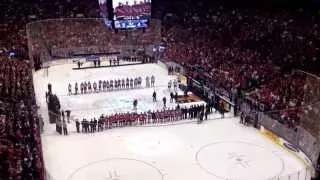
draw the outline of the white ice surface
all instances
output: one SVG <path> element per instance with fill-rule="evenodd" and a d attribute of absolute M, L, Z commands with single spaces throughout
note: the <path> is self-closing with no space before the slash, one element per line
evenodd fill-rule
<path fill-rule="evenodd" d="M 167 87 L 169 80 L 177 77 L 172 76 L 168 76 L 164 69 L 157 65 L 153 64 L 138 65 L 118 67 L 94 69 L 76 70 L 72 70 L 73 64 L 69 64 L 67 65 L 61 65 L 50 67 L 49 70 L 48 77 L 45 77 L 44 69 L 35 73 L 34 77 L 36 96 L 39 105 L 41 109 L 41 113 L 47 116 L 46 108 L 45 95 L 48 83 L 52 83 L 52 89 L 53 93 L 58 95 L 62 110 L 71 110 L 71 116 L 77 119 L 98 117 L 102 114 L 112 114 L 115 112 L 133 112 L 133 100 L 138 99 L 137 112 L 161 109 L 163 108 L 162 98 L 166 96 L 167 102 L 167 107 L 170 108 L 177 106 L 175 103 L 170 103 L 170 92 Z M 74 95 L 68 96 L 68 84 L 71 83 L 73 92 L 75 82 L 79 83 L 86 81 L 97 82 L 100 80 L 111 80 L 142 76 L 142 86 L 145 87 L 145 77 L 154 75 L 156 80 L 155 84 L 155 88 L 146 88 L 130 90 L 125 90 L 87 94 L 83 95 Z M 152 102 L 152 95 L 153 91 L 156 91 L 158 100 L 156 104 Z M 178 94 L 182 94 L 182 92 L 178 90 Z"/>
<path fill-rule="evenodd" d="M 76 71 L 71 71 L 72 65 L 49 67 L 49 76 L 45 77 L 42 71 L 36 72 L 34 76 L 37 100 L 39 104 L 41 113 L 45 120 L 45 132 L 42 138 L 44 158 L 46 168 L 54 180 L 139 180 L 143 179 L 150 180 L 211 180 L 226 179 L 257 180 L 268 179 L 279 176 L 283 176 L 303 170 L 305 165 L 289 153 L 261 135 L 255 129 L 241 126 L 236 118 L 217 119 L 221 116 L 217 114 L 210 115 L 210 120 L 199 125 L 192 121 L 185 121 L 179 124 L 153 127 L 135 127 L 114 129 L 94 134 L 78 134 L 74 132 L 74 125 L 70 123 L 69 128 L 72 133 L 68 136 L 60 136 L 54 133 L 54 125 L 47 124 L 47 113 L 44 95 L 49 81 L 53 86 L 53 92 L 58 94 L 63 109 L 72 109 L 72 115 L 78 118 L 85 116 L 89 118 L 104 113 L 112 113 L 116 111 L 131 111 L 133 97 L 140 98 L 139 105 L 141 109 L 153 109 L 162 108 L 162 103 L 153 104 L 151 97 L 153 89 L 145 89 L 78 96 L 66 96 L 68 83 L 77 81 L 107 79 L 117 77 L 155 75 L 158 97 L 167 96 L 168 101 L 167 81 L 175 77 L 168 76 L 162 68 L 156 65 L 144 65 Z M 305 176 L 301 171 L 300 178 Z M 176 105 L 168 103 L 171 107 Z"/>

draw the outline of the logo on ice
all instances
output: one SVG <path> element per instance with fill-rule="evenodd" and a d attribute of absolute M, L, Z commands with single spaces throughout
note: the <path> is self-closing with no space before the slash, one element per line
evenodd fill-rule
<path fill-rule="evenodd" d="M 229 159 L 233 161 L 234 164 L 242 166 L 244 168 L 248 168 L 250 166 L 249 162 L 250 162 L 245 155 L 240 155 L 234 152 L 230 152 L 232 153 L 228 153 L 229 157 Z"/>

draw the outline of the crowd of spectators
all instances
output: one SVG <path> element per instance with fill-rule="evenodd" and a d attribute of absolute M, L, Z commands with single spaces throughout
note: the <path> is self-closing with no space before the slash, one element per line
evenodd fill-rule
<path fill-rule="evenodd" d="M 155 42 L 160 40 L 160 24 L 156 21 L 150 21 L 148 29 L 140 29 L 133 31 L 119 31 L 117 32 L 107 27 L 101 19 L 97 18 L 90 18 L 86 19 L 80 18 L 75 19 L 61 19 L 45 20 L 33 23 L 28 26 L 30 44 L 29 47 L 33 54 L 40 54 L 45 52 L 51 56 L 60 56 L 71 57 L 77 54 L 86 54 L 120 52 L 122 48 L 128 45 L 132 45 L 140 47 L 151 45 Z M 137 55 L 136 53 L 131 55 Z"/>
<path fill-rule="evenodd" d="M 5 58 L 0 58 L 0 65 L 1 69 L 0 74 L 0 162 L 0 179 L 9 179 L 20 180 L 24 179 L 33 180 L 37 179 L 41 180 L 44 176 L 44 169 L 42 155 L 40 136 L 40 129 L 41 123 L 37 115 L 35 100 L 35 96 L 33 87 L 31 69 L 29 63 L 25 61 L 9 60 Z"/>
<path fill-rule="evenodd" d="M 175 61 L 186 67 L 196 67 L 201 71 L 190 70 L 189 75 L 195 79 L 200 78 L 208 86 L 214 88 L 221 88 L 231 92 L 234 88 L 247 94 L 256 101 L 261 102 L 264 111 L 271 111 L 275 114 L 285 123 L 292 127 L 298 124 L 305 111 L 305 105 L 310 102 L 304 102 L 305 95 L 320 89 L 314 84 L 314 89 L 305 89 L 307 76 L 295 72 L 299 69 L 317 74 L 320 63 L 319 57 L 320 53 L 319 48 L 320 39 L 318 27 L 320 20 L 320 11 L 309 8 L 278 9 L 258 8 L 238 8 L 219 5 L 210 5 L 200 2 L 192 5 L 177 3 L 171 3 L 162 16 L 164 27 L 162 31 L 162 40 L 166 43 L 167 47 L 163 55 L 165 59 Z M 319 106 L 312 108 L 317 111 Z"/>
<path fill-rule="evenodd" d="M 147 29 L 129 32 L 120 31 L 117 33 L 106 27 L 106 25 L 100 17 L 100 12 L 98 1 L 83 0 L 79 2 L 70 0 L 58 0 L 54 2 L 49 2 L 36 0 L 26 1 L 12 1 L 6 0 L 0 4 L 1 11 L 0 12 L 0 54 L 8 54 L 12 52 L 24 58 L 28 57 L 28 50 L 34 51 L 39 54 L 43 54 L 43 50 L 50 54 L 73 54 L 72 50 L 67 52 L 64 50 L 73 48 L 77 51 L 89 53 L 109 52 L 118 50 L 117 45 L 132 44 L 149 45 L 160 39 L 160 24 L 151 21 Z M 26 27 L 27 23 L 45 19 L 49 19 L 38 23 L 32 23 Z M 27 38 L 31 40 L 28 45 Z M 150 6 L 150 1 L 145 1 Z"/>
<path fill-rule="evenodd" d="M 29 22 L 43 19 L 54 18 L 68 18 L 95 17 L 99 14 L 98 1 L 83 0 L 79 2 L 79 1 L 62 0 L 50 1 L 31 0 L 25 1 L 21 0 L 13 1 L 7 0 L 3 0 L 0 5 L 0 54 L 8 52 L 13 51 L 17 52 L 21 57 L 26 57 L 28 49 L 27 43 L 26 24 Z"/>
<path fill-rule="evenodd" d="M 320 110 L 320 104 L 316 103 L 320 94 L 319 79 L 311 80 L 304 74 L 296 73 L 295 69 L 300 69 L 319 75 L 320 59 L 320 34 L 319 30 L 320 20 L 320 11 L 315 8 L 294 8 L 280 9 L 231 7 L 207 2 L 184 1 L 179 3 L 174 2 L 163 4 L 161 10 L 154 13 L 162 19 L 161 37 L 166 47 L 163 57 L 167 60 L 175 61 L 185 67 L 197 67 L 202 72 L 186 71 L 193 78 L 206 77 L 205 84 L 213 88 L 222 88 L 229 92 L 235 89 L 247 93 L 249 97 L 262 104 L 265 111 L 274 111 L 284 123 L 291 127 L 301 124 L 315 132 L 320 132 L 319 127 L 313 125 L 318 118 L 317 114 Z M 85 0 L 81 1 L 63 0 L 58 0 L 51 2 L 37 0 L 25 1 L 19 0 L 15 1 L 5 0 L 0 4 L 0 64 L 1 129 L 0 158 L 0 178 L 5 177 L 12 179 L 41 179 L 43 167 L 41 156 L 39 129 L 39 119 L 36 115 L 36 111 L 30 66 L 27 61 L 13 61 L 2 57 L 12 51 L 26 60 L 29 50 L 40 56 L 46 51 L 48 55 L 61 54 L 73 54 L 70 49 L 89 52 L 116 51 L 118 45 L 132 44 L 137 45 L 151 44 L 159 40 L 160 34 L 159 24 L 150 22 L 150 28 L 128 32 L 116 32 L 108 29 L 102 21 L 97 19 L 80 19 L 99 17 L 98 1 Z M 47 20 L 29 26 L 29 36 L 31 40 L 28 48 L 26 26 L 27 22 L 55 17 L 56 20 Z M 60 18 L 78 18 L 60 20 Z"/>

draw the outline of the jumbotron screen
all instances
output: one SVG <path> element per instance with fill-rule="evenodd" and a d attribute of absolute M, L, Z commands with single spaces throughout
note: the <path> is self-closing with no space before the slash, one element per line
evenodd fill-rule
<path fill-rule="evenodd" d="M 124 29 L 129 28 L 146 28 L 148 24 L 148 22 L 151 17 L 151 0 L 137 0 L 139 1 L 133 0 L 113 0 L 114 17 L 115 27 L 116 28 L 120 28 Z"/>

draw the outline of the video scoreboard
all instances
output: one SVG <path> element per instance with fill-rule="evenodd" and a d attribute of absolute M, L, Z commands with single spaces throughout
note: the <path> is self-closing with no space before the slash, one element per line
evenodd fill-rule
<path fill-rule="evenodd" d="M 149 21 L 151 18 L 151 0 L 113 0 L 111 1 L 112 13 L 109 12 L 110 6 L 108 0 L 99 0 L 100 12 L 101 17 L 104 19 L 106 25 L 110 26 L 113 22 L 114 24 L 114 28 L 119 29 L 142 28 L 147 28 L 148 26 Z M 111 14 L 111 17 L 108 16 Z"/>

